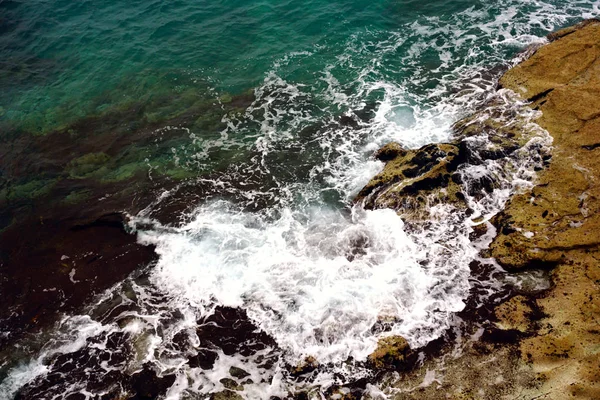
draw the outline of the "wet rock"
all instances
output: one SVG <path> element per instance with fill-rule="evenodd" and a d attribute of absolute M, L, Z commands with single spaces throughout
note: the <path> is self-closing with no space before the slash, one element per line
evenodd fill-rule
<path fill-rule="evenodd" d="M 374 155 L 374 158 L 381 161 L 386 162 L 391 160 L 397 157 L 405 155 L 407 151 L 399 144 L 395 142 L 392 142 L 380 148 Z"/>
<path fill-rule="evenodd" d="M 212 400 L 243 400 L 243 397 L 239 394 L 233 391 L 229 390 L 225 390 L 220 392 L 212 394 L 210 398 Z"/>
<path fill-rule="evenodd" d="M 168 389 L 172 386 L 176 379 L 175 375 L 171 375 L 160 377 L 154 372 L 150 366 L 145 365 L 141 372 L 132 375 L 130 383 L 132 391 L 135 393 L 132 399 L 155 399 L 162 395 L 164 395 Z"/>
<path fill-rule="evenodd" d="M 330 391 L 332 393 L 328 394 L 327 399 L 336 400 L 359 400 L 363 398 L 362 391 L 353 391 L 349 388 L 345 387 L 341 387 Z"/>
<path fill-rule="evenodd" d="M 374 369 L 405 369 L 410 368 L 415 360 L 414 354 L 413 354 L 407 341 L 403 338 L 399 336 L 389 336 L 383 338 L 378 341 L 378 345 L 376 350 L 368 356 L 368 362 Z"/>
<path fill-rule="evenodd" d="M 239 379 L 243 379 L 251 375 L 246 371 L 244 369 L 233 366 L 229 369 L 229 374 L 233 377 Z"/>
<path fill-rule="evenodd" d="M 207 370 L 212 368 L 218 356 L 216 352 L 205 350 L 199 350 L 197 354 L 193 356 L 189 357 L 188 362 L 189 366 L 193 368 L 199 367 L 203 369 Z"/>
<path fill-rule="evenodd" d="M 357 202 L 362 202 L 365 208 L 375 209 L 382 208 L 392 208 L 403 213 L 412 213 L 416 215 L 422 212 L 427 204 L 433 204 L 441 202 L 447 202 L 454 203 L 463 201 L 455 195 L 459 190 L 459 186 L 452 180 L 449 172 L 452 168 L 452 162 L 458 155 L 458 148 L 450 144 L 429 145 L 417 150 L 403 150 L 395 144 L 391 144 L 380 150 L 377 156 L 387 160 L 384 170 L 377 175 L 360 191 L 355 200 Z"/>
<path fill-rule="evenodd" d="M 396 143 L 390 143 L 379 150 L 374 156 L 386 163 L 383 170 L 370 181 L 358 194 L 355 200 L 368 209 L 390 208 L 395 210 L 406 219 L 415 220 L 427 220 L 429 216 L 429 208 L 438 204 L 450 204 L 468 213 L 467 196 L 479 200 L 501 186 L 501 175 L 510 174 L 515 162 L 529 154 L 533 161 L 532 169 L 541 166 L 548 150 L 540 144 L 532 144 L 532 139 L 540 137 L 540 129 L 533 126 L 528 115 L 519 111 L 523 108 L 514 95 L 499 94 L 484 105 L 480 111 L 454 124 L 455 138 L 451 143 L 432 144 L 416 149 L 406 150 Z M 495 166 L 497 172 L 493 172 L 489 169 L 493 161 Z M 478 172 L 467 172 L 479 166 Z"/>
<path fill-rule="evenodd" d="M 127 364 L 132 351 L 127 335 L 119 332 L 102 335 L 88 340 L 84 347 L 74 352 L 54 355 L 45 361 L 48 373 L 39 376 L 19 389 L 15 397 L 16 399 L 29 400 L 44 398 L 61 398 L 67 393 L 77 397 L 86 393 L 104 393 L 108 396 L 116 397 L 124 391 L 135 393 L 131 388 L 131 378 L 122 372 Z M 140 378 L 149 379 L 148 383 L 151 390 L 155 390 L 152 381 L 153 373 L 148 370 L 132 380 Z M 106 369 L 106 365 L 114 366 L 114 369 Z M 170 386 L 169 382 L 165 380 L 165 385 Z M 160 379 L 155 377 L 155 382 Z"/>
<path fill-rule="evenodd" d="M 343 126 L 347 126 L 356 129 L 359 125 L 358 121 L 357 121 L 352 117 L 347 115 L 343 115 L 339 117 L 339 123 Z"/>
<path fill-rule="evenodd" d="M 533 311 L 527 303 L 527 299 L 523 296 L 516 296 L 498 306 L 495 310 L 495 315 L 498 320 L 495 324 L 500 330 L 516 330 L 523 333 L 529 332 L 532 328 L 533 323 L 532 318 Z"/>
<path fill-rule="evenodd" d="M 318 361 L 314 358 L 314 357 L 310 356 L 305 358 L 302 362 L 292 369 L 291 373 L 294 375 L 302 375 L 314 371 L 319 365 Z"/>
<path fill-rule="evenodd" d="M 270 347 L 275 348 L 277 343 L 268 335 L 257 328 L 248 318 L 244 310 L 237 308 L 232 308 L 219 306 L 212 315 L 199 322 L 199 327 L 197 331 L 198 338 L 200 339 L 202 347 L 209 348 L 219 348 L 227 355 L 240 354 L 245 357 L 255 354 L 257 351 L 264 350 Z"/>
<path fill-rule="evenodd" d="M 480 223 L 472 226 L 472 231 L 469 235 L 469 239 L 472 241 L 475 241 L 483 236 L 487 233 L 488 229 L 487 225 L 484 223 Z"/>
<path fill-rule="evenodd" d="M 239 391 L 243 391 L 244 387 L 237 382 L 236 380 L 229 378 L 222 378 L 220 381 L 223 385 L 226 388 L 232 390 Z"/>

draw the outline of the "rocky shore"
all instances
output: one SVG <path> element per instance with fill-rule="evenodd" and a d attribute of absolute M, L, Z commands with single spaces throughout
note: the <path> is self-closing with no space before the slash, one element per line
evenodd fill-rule
<path fill-rule="evenodd" d="M 464 321 L 464 335 L 429 346 L 422 354 L 425 360 L 410 371 L 388 376 L 390 392 L 398 399 L 600 399 L 600 223 L 600 21 L 589 20 L 548 35 L 548 44 L 528 49 L 524 61 L 507 71 L 500 80 L 497 95 L 485 104 L 479 112 L 455 125 L 456 139 L 450 143 L 426 146 L 417 150 L 405 150 L 395 143 L 386 146 L 375 155 L 387 165 L 360 193 L 357 199 L 370 208 L 391 207 L 407 221 L 422 221 L 427 215 L 426 208 L 440 202 L 451 202 L 461 212 L 476 217 L 467 222 L 474 240 L 488 232 L 496 235 L 472 267 L 475 276 L 489 273 L 499 266 L 504 285 L 484 306 L 469 304 L 460 316 Z M 505 173 L 523 181 L 512 187 L 512 194 L 501 211 L 488 221 L 472 207 L 483 194 L 502 190 Z M 488 165 L 497 165 L 496 173 L 465 182 L 465 170 L 477 165 Z M 551 285 L 509 285 L 528 274 L 532 277 L 548 277 Z M 516 168 L 520 159 L 536 172 L 532 177 L 520 176 Z M 503 107 L 501 99 L 516 94 L 515 107 Z M 478 144 L 477 137 L 488 137 L 485 145 Z M 375 354 L 386 354 L 381 347 Z M 514 112 L 521 106 L 525 112 Z"/>
<path fill-rule="evenodd" d="M 490 94 L 478 112 L 454 124 L 454 141 L 405 150 L 397 142 L 386 145 L 374 155 L 386 165 L 360 192 L 355 200 L 368 209 L 393 208 L 404 221 L 408 231 L 430 224 L 432 206 L 447 206 L 462 230 L 456 234 L 466 234 L 479 252 L 469 265 L 474 280 L 465 309 L 457 315 L 457 327 L 423 349 L 412 350 L 406 340 L 398 335 L 381 338 L 377 349 L 363 363 L 374 375 L 342 387 L 330 386 L 325 397 L 345 400 L 369 398 L 367 386 L 375 381 L 391 399 L 600 399 L 600 113 L 600 21 L 591 20 L 549 35 L 546 45 L 526 49 L 522 62 L 503 74 L 497 92 Z M 0 314 L 0 368 L 9 366 L 36 349 L 13 350 L 22 338 L 38 336 L 62 314 L 78 311 L 94 296 L 133 274 L 143 275 L 143 268 L 156 258 L 152 247 L 141 246 L 126 228 L 126 212 L 136 214 L 148 206 L 157 187 L 172 189 L 174 196 L 151 216 L 167 224 L 189 206 L 189 198 L 209 198 L 213 193 L 191 178 L 199 172 L 170 165 L 147 172 L 146 149 L 157 147 L 163 153 L 171 150 L 171 139 L 189 133 L 182 128 L 157 132 L 164 123 L 175 126 L 201 125 L 216 135 L 223 121 L 210 100 L 195 100 L 188 111 L 157 121 L 147 116 L 136 126 L 121 125 L 124 112 L 92 119 L 40 137 L 26 136 L 1 150 L 3 174 L 0 178 L 0 296 L 6 308 Z M 126 393 L 134 398 L 160 398 L 175 383 L 175 374 L 161 376 L 147 363 L 132 373 L 120 371 L 104 377 L 102 361 L 111 351 L 91 345 L 71 354 L 57 355 L 51 361 L 54 372 L 22 388 L 16 398 L 39 398 L 39 393 L 54 394 L 67 379 L 85 381 L 89 390 L 101 392 L 107 383 L 115 383 L 106 396 Z M 217 358 L 216 348 L 227 354 L 249 354 L 277 344 L 257 328 L 241 309 L 223 308 L 199 324 L 195 334 L 206 349 L 199 351 L 185 334 L 173 339 L 177 350 L 196 349 L 186 355 L 189 367 L 211 369 Z M 249 373 L 234 366 L 221 382 L 227 390 L 211 395 L 215 399 L 240 399 Z M 105 339 L 109 349 L 135 359 L 135 343 L 122 333 L 109 333 Z M 219 99 L 222 114 L 240 112 L 253 101 L 251 94 Z M 303 365 L 288 366 L 288 373 L 298 382 L 308 381 L 312 372 L 322 367 L 310 356 Z M 72 374 L 76 362 L 86 366 L 84 377 Z M 104 319 L 123 305 L 109 304 Z M 309 399 L 309 392 L 292 393 L 296 399 Z M 274 353 L 262 360 L 266 366 L 280 355 Z M 135 141 L 138 151 L 126 147 L 125 141 Z M 28 163 L 31 153 L 44 165 Z M 90 140 L 76 144 L 72 139 L 79 136 Z M 43 180 L 30 179 L 43 169 Z M 340 126 L 357 122 L 341 118 Z"/>
<path fill-rule="evenodd" d="M 0 315 L 0 349 L 0 367 L 5 367 L 23 356 L 20 351 L 9 350 L 19 342 L 38 342 L 34 338 L 66 314 L 79 312 L 96 296 L 134 273 L 139 274 L 156 256 L 152 247 L 138 244 L 136 236 L 126 228 L 128 215 L 135 215 L 153 203 L 158 190 L 172 190 L 173 196 L 158 210 L 152 210 L 152 216 L 166 223 L 173 222 L 179 214 L 191 206 L 190 199 L 209 197 L 215 190 L 196 182 L 194 178 L 220 174 L 228 165 L 217 165 L 214 171 L 206 172 L 184 158 L 177 163 L 167 156 L 182 137 L 190 136 L 189 127 L 204 132 L 207 137 L 216 136 L 224 127 L 223 116 L 243 111 L 254 99 L 251 92 L 235 96 L 227 95 L 220 99 L 185 93 L 175 97 L 157 98 L 157 104 L 140 102 L 88 117 L 51 132 L 39 134 L 6 128 L 0 138 L 0 297 L 3 305 Z M 32 351 L 31 345 L 26 345 L 24 353 Z M 229 159 L 218 154 L 213 159 Z"/>

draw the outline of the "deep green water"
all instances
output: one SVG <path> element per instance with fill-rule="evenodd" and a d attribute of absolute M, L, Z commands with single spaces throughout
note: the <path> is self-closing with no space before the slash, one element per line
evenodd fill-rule
<path fill-rule="evenodd" d="M 565 25 L 581 16 L 581 8 L 570 2 L 570 8 L 549 0 L 543 9 L 540 2 L 509 2 L 505 5 L 492 6 L 480 1 L 252 1 L 102 1 L 21 1 L 3 0 L 0 4 L 0 116 L 4 122 L 34 134 L 45 133 L 64 126 L 76 119 L 134 102 L 182 92 L 196 93 L 210 88 L 220 93 L 236 93 L 257 87 L 279 61 L 278 75 L 284 79 L 318 88 L 325 69 L 332 66 L 336 79 L 350 90 L 357 77 L 355 69 L 365 66 L 377 58 L 381 43 L 392 38 L 405 39 L 374 68 L 390 81 L 401 82 L 413 78 L 416 69 L 432 70 L 440 66 L 440 49 L 445 48 L 456 62 L 474 63 L 485 57 L 490 65 L 511 57 L 523 42 L 517 38 L 524 34 L 541 35 L 557 25 Z M 500 20 L 507 15 L 507 22 L 500 31 L 491 33 L 484 25 Z M 516 43 L 509 42 L 489 54 L 491 42 L 504 40 L 517 36 Z M 352 67 L 336 70 L 335 66 L 345 57 L 352 57 Z M 458 34 L 472 45 L 455 47 L 452 38 Z M 526 25 L 532 11 L 538 12 L 537 19 L 528 26 L 514 28 L 515 22 Z M 402 60 L 413 51 L 419 51 L 409 66 Z M 427 46 L 411 49 L 425 38 Z M 481 54 L 470 55 L 474 50 Z M 287 57 L 289 62 L 281 63 Z"/>

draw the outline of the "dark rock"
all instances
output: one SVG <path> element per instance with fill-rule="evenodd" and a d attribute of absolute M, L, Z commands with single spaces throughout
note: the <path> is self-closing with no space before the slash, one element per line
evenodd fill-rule
<path fill-rule="evenodd" d="M 207 350 L 199 350 L 197 354 L 192 356 L 188 358 L 188 363 L 190 367 L 195 368 L 199 367 L 205 370 L 211 369 L 219 355 L 215 352 Z"/>
<path fill-rule="evenodd" d="M 138 244 L 136 237 L 125 230 L 123 215 L 118 213 L 109 213 L 85 220 L 74 218 L 51 216 L 26 219 L 0 233 L 0 299 L 4 306 L 0 312 L 0 323 L 5 331 L 10 331 L 9 336 L 3 336 L 0 341 L 4 345 L 26 331 L 31 331 L 53 321 L 58 313 L 66 313 L 75 311 L 97 294 L 123 279 L 135 270 L 146 265 L 155 257 L 153 248 Z M 59 215 L 62 211 L 56 210 Z"/>
<path fill-rule="evenodd" d="M 351 116 L 343 115 L 339 117 L 339 123 L 343 126 L 348 126 L 353 128 L 357 128 L 359 125 L 357 121 L 353 118 Z"/>
<path fill-rule="evenodd" d="M 479 224 L 472 226 L 473 231 L 469 234 L 469 238 L 471 241 L 475 241 L 487 233 L 487 225 L 485 224 Z"/>
<path fill-rule="evenodd" d="M 131 376 L 130 382 L 134 395 L 131 399 L 139 400 L 146 399 L 155 399 L 164 394 L 172 386 L 176 379 L 175 375 L 168 375 L 160 378 L 152 369 L 150 365 L 144 365 L 142 371 Z"/>
<path fill-rule="evenodd" d="M 402 148 L 400 144 L 392 142 L 379 149 L 374 155 L 375 158 L 381 161 L 387 162 L 397 157 L 405 155 L 407 151 Z"/>
<path fill-rule="evenodd" d="M 250 374 L 243 369 L 233 366 L 232 366 L 229 371 L 229 374 L 235 378 L 242 379 L 248 376 L 250 376 Z"/>
<path fill-rule="evenodd" d="M 221 348 L 226 355 L 240 354 L 247 357 L 258 351 L 263 350 L 269 347 L 276 347 L 276 342 L 269 336 L 257 328 L 248 318 L 244 310 L 237 308 L 231 308 L 218 306 L 213 315 L 200 322 L 197 330 L 197 334 L 201 341 L 202 346 L 208 348 Z"/>
<path fill-rule="evenodd" d="M 219 381 L 223 384 L 224 387 L 228 389 L 237 391 L 241 391 L 245 388 L 241 385 L 235 380 L 230 378 L 223 378 Z"/>
<path fill-rule="evenodd" d="M 229 390 L 225 390 L 217 393 L 213 393 L 210 398 L 212 400 L 243 400 L 243 397 L 237 393 L 233 391 Z"/>

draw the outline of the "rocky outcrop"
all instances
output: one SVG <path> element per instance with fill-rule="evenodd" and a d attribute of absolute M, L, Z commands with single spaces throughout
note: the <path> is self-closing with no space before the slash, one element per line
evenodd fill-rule
<path fill-rule="evenodd" d="M 569 398 L 600 398 L 600 381 L 597 376 L 600 365 L 600 119 L 600 21 L 592 20 L 550 35 L 552 43 L 539 49 L 533 56 L 506 73 L 499 83 L 504 87 L 511 89 L 531 101 L 531 107 L 543 113 L 536 122 L 553 136 L 552 161 L 546 170 L 540 171 L 537 184 L 532 190 L 513 197 L 495 221 L 500 233 L 491 245 L 491 253 L 502 265 L 512 270 L 521 270 L 533 267 L 552 268 L 553 287 L 535 302 L 545 315 L 537 334 L 520 342 L 520 351 L 524 362 L 543 382 L 539 390 L 554 399 Z"/>
<path fill-rule="evenodd" d="M 416 358 L 414 354 L 411 350 L 407 341 L 400 336 L 389 336 L 383 338 L 378 341 L 378 345 L 376 349 L 368 358 L 368 362 L 374 369 L 385 369 L 389 368 L 398 369 L 404 369 L 411 366 L 412 362 L 414 362 Z"/>
<path fill-rule="evenodd" d="M 500 91 L 481 107 L 480 111 L 454 124 L 454 139 L 448 143 L 432 144 L 416 149 L 404 149 L 397 143 L 391 143 L 383 147 L 375 154 L 375 158 L 385 163 L 383 170 L 372 179 L 358 194 L 355 200 L 368 209 L 392 208 L 407 221 L 425 221 L 430 217 L 428 209 L 438 204 L 450 204 L 468 216 L 474 214 L 479 202 L 496 189 L 511 189 L 515 180 L 524 183 L 533 179 L 535 170 L 541 169 L 550 159 L 547 134 L 532 122 L 535 112 L 525 107 L 523 102 L 512 92 Z M 479 214 L 491 211 L 480 204 Z"/>
<path fill-rule="evenodd" d="M 437 201 L 451 202 L 468 215 L 480 191 L 490 191 L 505 184 L 502 174 L 514 174 L 518 159 L 526 148 L 524 165 L 535 171 L 528 184 L 520 186 L 493 220 L 497 235 L 484 255 L 492 257 L 513 276 L 534 271 L 547 271 L 552 283 L 549 289 L 534 294 L 512 290 L 506 293 L 504 302 L 489 306 L 491 312 L 475 328 L 467 329 L 460 343 L 437 351 L 443 358 L 431 358 L 393 384 L 397 398 L 532 399 L 600 398 L 600 178 L 600 21 L 591 20 L 549 35 L 549 44 L 528 50 L 529 58 L 505 73 L 500 82 L 496 104 L 485 104 L 481 111 L 455 125 L 456 140 L 451 143 L 427 146 L 416 150 L 405 150 L 394 144 L 384 147 L 376 156 L 386 163 L 385 168 L 360 193 L 357 200 L 371 208 L 392 207 L 406 219 L 427 217 L 426 206 Z M 466 182 L 468 166 L 485 165 L 500 158 L 508 161 L 496 165 L 496 171 L 484 180 Z M 530 114 L 503 109 L 500 98 L 514 92 L 528 104 Z M 543 137 L 540 128 L 548 132 L 552 140 L 552 150 L 541 141 L 532 141 L 536 135 Z M 490 140 L 483 145 L 474 145 L 484 136 Z"/>
<path fill-rule="evenodd" d="M 432 202 L 457 203 L 464 200 L 458 185 L 461 178 L 456 173 L 456 169 L 460 163 L 461 153 L 459 147 L 453 144 L 432 144 L 417 150 L 404 150 L 398 143 L 390 143 L 378 151 L 375 156 L 379 160 L 386 162 L 384 169 L 365 186 L 358 194 L 357 201 L 363 201 L 365 208 L 390 208 L 417 213 L 424 210 L 423 204 L 428 201 Z"/>

